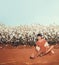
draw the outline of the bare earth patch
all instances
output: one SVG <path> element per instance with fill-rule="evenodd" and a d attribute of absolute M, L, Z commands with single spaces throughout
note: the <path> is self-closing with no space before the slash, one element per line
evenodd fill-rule
<path fill-rule="evenodd" d="M 12 48 L 4 47 L 6 48 L 0 48 L 0 65 L 59 65 L 59 48 L 55 47 L 57 48 L 54 49 L 55 53 L 54 55 L 49 54 L 42 57 L 39 57 L 35 59 L 31 59 L 29 58 L 34 49 L 34 47 L 27 47 L 19 46 L 21 47 L 14 48 L 10 47 Z"/>

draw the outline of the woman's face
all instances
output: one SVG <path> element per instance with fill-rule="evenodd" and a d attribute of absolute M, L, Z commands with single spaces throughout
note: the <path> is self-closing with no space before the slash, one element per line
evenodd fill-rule
<path fill-rule="evenodd" d="M 43 38 L 40 36 L 37 37 L 39 41 L 41 39 Z"/>

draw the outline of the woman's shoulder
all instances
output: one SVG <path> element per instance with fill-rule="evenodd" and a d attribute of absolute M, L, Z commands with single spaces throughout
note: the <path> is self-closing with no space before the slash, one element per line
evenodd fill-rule
<path fill-rule="evenodd" d="M 44 39 L 42 39 L 43 42 L 48 42 Z"/>

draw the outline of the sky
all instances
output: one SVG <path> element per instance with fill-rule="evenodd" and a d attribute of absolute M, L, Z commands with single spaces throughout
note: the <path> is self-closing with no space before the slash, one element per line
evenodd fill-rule
<path fill-rule="evenodd" d="M 22 25 L 26 25 L 24 24 L 29 25 L 34 24 L 49 25 L 54 23 L 58 25 L 59 25 L 59 0 L 0 0 L 0 23 L 2 23 L 9 26 Z"/>

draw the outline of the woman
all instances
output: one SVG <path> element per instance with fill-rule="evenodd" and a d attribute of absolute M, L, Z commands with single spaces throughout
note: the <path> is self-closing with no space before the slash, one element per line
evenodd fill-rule
<path fill-rule="evenodd" d="M 30 57 L 30 59 L 33 59 L 39 56 L 43 56 L 49 53 L 50 52 L 54 54 L 53 47 L 54 49 L 54 45 L 52 45 L 50 46 L 47 41 L 43 38 L 41 34 L 39 34 L 37 35 L 38 41 L 37 40 L 35 50 Z"/>

